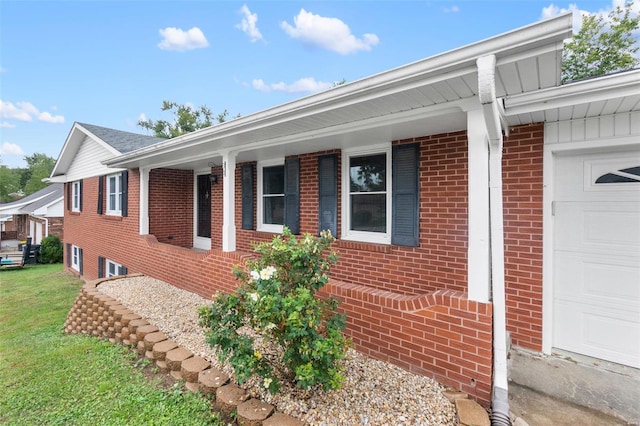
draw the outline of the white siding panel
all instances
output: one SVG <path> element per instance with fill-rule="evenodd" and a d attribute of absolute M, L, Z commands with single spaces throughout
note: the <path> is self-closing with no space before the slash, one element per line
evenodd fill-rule
<path fill-rule="evenodd" d="M 604 138 L 636 136 L 640 136 L 640 112 L 635 112 L 618 114 L 614 116 L 594 117 L 590 118 L 567 121 L 554 122 L 545 124 L 545 143 L 549 144 L 565 142 L 575 142 L 593 140 Z"/>
<path fill-rule="evenodd" d="M 111 152 L 89 137 L 86 137 L 82 142 L 78 151 L 66 174 L 68 182 L 84 178 L 112 173 L 121 169 L 108 168 L 100 163 L 115 156 Z"/>

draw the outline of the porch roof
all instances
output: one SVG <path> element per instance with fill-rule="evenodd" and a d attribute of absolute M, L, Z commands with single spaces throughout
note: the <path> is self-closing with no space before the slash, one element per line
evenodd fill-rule
<path fill-rule="evenodd" d="M 205 168 L 229 151 L 236 152 L 238 162 L 347 147 L 466 129 L 466 111 L 479 108 L 476 59 L 488 55 L 496 55 L 496 93 L 498 97 L 507 97 L 560 86 L 561 51 L 563 40 L 571 36 L 571 14 L 564 15 L 537 23 L 463 47 L 428 58 L 269 109 L 117 156 L 104 162 L 107 166 L 132 168 L 143 167 Z"/>

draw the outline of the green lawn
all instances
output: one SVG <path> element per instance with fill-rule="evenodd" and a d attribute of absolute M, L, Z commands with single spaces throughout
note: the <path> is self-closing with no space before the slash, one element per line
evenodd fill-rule
<path fill-rule="evenodd" d="M 81 335 L 67 335 L 62 332 L 64 321 L 82 285 L 80 280 L 62 271 L 62 265 L 31 265 L 21 269 L 0 271 L 0 424 L 23 425 L 220 425 L 217 415 L 212 415 L 210 401 L 177 387 L 165 389 L 156 382 L 151 382 L 144 377 L 133 353 L 120 345 Z"/>

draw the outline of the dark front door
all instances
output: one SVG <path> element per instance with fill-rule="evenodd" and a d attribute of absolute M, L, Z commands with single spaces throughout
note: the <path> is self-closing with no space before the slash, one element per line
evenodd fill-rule
<path fill-rule="evenodd" d="M 197 175 L 197 237 L 211 238 L 211 188 L 210 175 Z"/>

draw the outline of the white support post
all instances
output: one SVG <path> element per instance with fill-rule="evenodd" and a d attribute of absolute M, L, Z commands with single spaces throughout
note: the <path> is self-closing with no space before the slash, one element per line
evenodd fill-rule
<path fill-rule="evenodd" d="M 223 229 L 222 251 L 226 252 L 232 252 L 236 250 L 236 238 L 235 215 L 235 180 L 236 158 L 237 153 L 233 152 L 228 152 L 223 155 Z"/>
<path fill-rule="evenodd" d="M 140 168 L 140 172 L 139 205 L 139 235 L 149 235 L 149 168 Z"/>
<path fill-rule="evenodd" d="M 489 201 L 489 152 L 487 132 L 482 109 L 476 109 L 467 112 L 468 160 L 468 295 L 469 300 L 485 303 L 489 302 L 491 293 L 490 254 Z"/>

